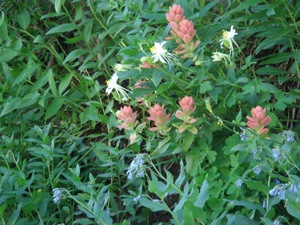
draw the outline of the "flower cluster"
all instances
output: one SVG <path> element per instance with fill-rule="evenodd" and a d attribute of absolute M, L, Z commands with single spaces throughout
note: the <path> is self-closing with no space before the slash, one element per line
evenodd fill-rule
<path fill-rule="evenodd" d="M 57 188 L 53 189 L 53 202 L 56 204 L 62 199 L 65 197 L 65 189 L 63 188 Z"/>
<path fill-rule="evenodd" d="M 288 183 L 280 184 L 275 185 L 275 187 L 269 191 L 269 194 L 274 197 L 277 196 L 282 200 L 285 200 L 286 198 L 286 192 L 293 194 L 298 193 L 298 192 L 300 189 L 300 184 L 298 183 L 292 182 L 294 183 Z"/>
<path fill-rule="evenodd" d="M 137 116 L 137 112 L 133 112 L 132 108 L 129 106 L 124 106 L 124 107 L 120 109 L 121 110 L 117 112 L 117 117 L 123 122 L 122 124 L 118 126 L 118 128 L 123 129 L 127 129 L 129 130 L 134 129 L 134 128 L 138 123 L 137 119 L 136 121 Z"/>
<path fill-rule="evenodd" d="M 270 117 L 265 115 L 266 113 L 266 109 L 262 109 L 262 107 L 258 106 L 257 107 L 252 109 L 251 111 L 252 117 L 248 116 L 247 117 L 248 121 L 247 122 L 247 126 L 253 130 L 254 130 L 257 135 L 263 135 L 267 134 L 269 130 L 266 128 L 264 127 L 266 126 L 271 122 L 271 118 Z"/>
<path fill-rule="evenodd" d="M 169 131 L 171 129 L 167 127 L 167 123 L 171 115 L 172 114 L 165 115 L 164 108 L 164 106 L 161 106 L 157 104 L 156 104 L 147 112 L 151 115 L 147 119 L 151 121 L 154 121 L 155 127 L 151 127 L 150 130 L 153 131 L 158 131 L 163 134 Z"/>
<path fill-rule="evenodd" d="M 189 96 L 185 96 L 182 100 L 179 101 L 179 105 L 180 105 L 182 110 L 178 110 L 175 115 L 177 118 L 183 121 L 184 122 L 180 125 L 179 130 L 180 133 L 185 132 L 183 131 L 188 130 L 194 134 L 197 134 L 197 128 L 191 125 L 197 122 L 197 119 L 192 117 L 191 114 L 195 111 L 196 107 L 194 104 L 194 100 L 193 97 Z"/>
<path fill-rule="evenodd" d="M 238 46 L 234 39 L 234 36 L 237 35 L 236 30 L 231 25 L 230 31 L 223 31 L 221 41 L 220 39 L 220 44 L 221 48 L 224 48 L 224 46 L 229 49 L 229 54 L 227 54 L 219 52 L 214 52 L 212 56 L 213 61 L 218 62 L 224 61 L 222 62 L 224 62 L 226 66 L 231 65 L 232 65 L 232 62 L 231 57 L 235 56 L 234 55 L 234 50 L 233 45 L 236 45 L 238 48 Z"/>
<path fill-rule="evenodd" d="M 199 39 L 195 42 L 194 43 L 193 39 L 196 33 L 196 31 L 194 28 L 194 24 L 193 22 L 188 20 L 184 15 L 184 11 L 182 7 L 178 5 L 173 5 L 166 14 L 167 19 L 170 24 L 171 29 L 170 34 L 171 32 L 171 36 L 166 38 L 168 40 L 174 39 L 179 45 L 177 49 L 175 51 L 176 54 L 182 55 L 182 58 L 193 58 L 194 56 L 193 52 L 200 43 Z"/>
<path fill-rule="evenodd" d="M 167 42 L 165 41 L 161 43 L 159 43 L 155 42 L 154 46 L 153 47 L 152 46 L 150 50 L 152 54 L 151 58 L 152 58 L 154 63 L 158 62 L 158 61 L 165 64 L 166 62 L 170 67 L 173 63 L 172 64 L 172 59 L 174 59 L 177 57 L 174 54 L 170 53 L 163 47 Z"/>
<path fill-rule="evenodd" d="M 132 180 L 134 178 L 144 177 L 145 168 L 146 168 L 144 164 L 145 163 L 144 156 L 143 154 L 137 154 L 136 156 L 131 163 L 126 173 L 128 176 L 128 180 Z"/>

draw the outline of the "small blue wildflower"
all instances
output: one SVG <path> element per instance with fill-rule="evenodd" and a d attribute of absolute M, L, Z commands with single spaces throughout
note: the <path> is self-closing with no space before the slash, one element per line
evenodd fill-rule
<path fill-rule="evenodd" d="M 64 188 L 57 188 L 53 189 L 53 202 L 56 204 L 63 198 L 65 197 L 64 192 Z"/>
<path fill-rule="evenodd" d="M 264 200 L 262 204 L 262 207 L 265 208 L 266 208 L 266 201 Z"/>
<path fill-rule="evenodd" d="M 253 168 L 253 172 L 258 175 L 259 173 L 260 175 L 261 170 L 261 166 L 260 165 L 257 165 Z"/>
<path fill-rule="evenodd" d="M 273 224 L 274 225 L 281 225 L 280 221 L 278 220 L 280 219 L 276 219 Z"/>
<path fill-rule="evenodd" d="M 241 140 L 244 141 L 246 140 L 246 130 L 240 127 L 240 128 L 242 131 L 239 135 Z"/>
<path fill-rule="evenodd" d="M 272 150 L 273 159 L 274 157 L 275 161 L 279 160 L 279 159 L 281 156 L 281 152 L 278 150 L 280 149 L 274 148 Z"/>
<path fill-rule="evenodd" d="M 286 184 L 282 184 L 284 185 L 281 185 L 280 189 L 279 187 L 278 195 L 281 200 L 285 200 L 286 186 Z"/>
<path fill-rule="evenodd" d="M 295 141 L 295 133 L 294 132 L 289 130 L 285 130 L 282 134 L 285 138 L 286 136 L 286 140 L 287 142 L 291 142 Z"/>
<path fill-rule="evenodd" d="M 279 179 L 275 179 L 275 184 L 278 185 L 280 184 L 280 180 Z"/>
<path fill-rule="evenodd" d="M 237 187 L 241 187 L 243 183 L 241 179 L 238 179 L 235 183 Z"/>
<path fill-rule="evenodd" d="M 298 188 L 299 184 L 297 186 L 296 183 L 292 183 L 290 186 L 289 191 L 291 193 L 297 193 L 298 192 Z"/>
<path fill-rule="evenodd" d="M 137 154 L 136 156 L 131 163 L 127 172 L 125 173 L 128 174 L 128 179 L 131 180 L 135 177 L 137 178 L 142 177 L 144 177 L 144 172 L 145 168 L 144 163 L 144 155 L 142 154 Z"/>
<path fill-rule="evenodd" d="M 141 197 L 140 195 L 139 195 L 132 200 L 136 203 L 138 203 L 138 202 Z"/>
<path fill-rule="evenodd" d="M 279 186 L 277 184 L 274 188 L 269 191 L 269 194 L 272 196 L 277 196 L 279 190 Z"/>

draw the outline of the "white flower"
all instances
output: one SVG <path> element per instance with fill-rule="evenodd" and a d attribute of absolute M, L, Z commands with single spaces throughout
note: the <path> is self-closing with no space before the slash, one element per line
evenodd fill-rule
<path fill-rule="evenodd" d="M 155 59 L 153 61 L 154 63 L 160 61 L 162 63 L 167 63 L 169 66 L 173 64 L 171 60 L 171 59 L 175 59 L 175 54 L 170 53 L 163 47 L 166 43 L 166 41 L 159 43 L 155 42 L 153 47 L 150 50 L 152 54 L 153 54 L 151 58 Z"/>
<path fill-rule="evenodd" d="M 227 54 L 226 54 L 219 52 L 214 52 L 212 56 L 213 61 L 212 59 L 212 61 L 216 62 L 220 61 L 224 61 L 224 62 L 226 65 L 227 66 L 231 64 L 232 63 L 229 55 Z"/>
<path fill-rule="evenodd" d="M 129 96 L 128 95 L 126 92 L 127 90 L 128 92 L 130 91 L 126 89 L 121 86 L 117 83 L 118 78 L 117 73 L 114 73 L 111 78 L 111 79 L 106 82 L 107 83 L 106 94 L 108 95 L 115 89 L 120 99 L 124 100 L 128 99 Z M 122 99 L 121 97 L 122 95 Z"/>
<path fill-rule="evenodd" d="M 230 55 L 233 55 L 233 45 L 234 43 L 237 47 L 238 46 L 234 39 L 234 36 L 238 34 L 234 28 L 233 30 L 233 26 L 231 26 L 230 31 L 223 31 L 222 38 L 220 41 L 221 47 L 222 49 L 223 47 L 224 46 L 230 50 Z"/>

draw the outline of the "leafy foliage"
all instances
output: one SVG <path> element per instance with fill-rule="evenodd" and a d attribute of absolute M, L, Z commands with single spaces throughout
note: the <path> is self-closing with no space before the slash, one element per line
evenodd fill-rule
<path fill-rule="evenodd" d="M 291 0 L 275 1 L 248 0 L 244 1 L 217 1 L 191 0 L 187 1 L 97 0 L 77 1 L 57 0 L 43 1 L 1 1 L 0 32 L 0 103 L 0 222 L 4 224 L 224 224 L 299 224 L 300 185 L 299 108 L 300 53 L 299 49 L 300 37 L 299 24 L 300 2 Z M 179 35 L 166 18 L 166 14 L 175 3 L 184 9 L 185 17 L 196 32 L 188 31 L 193 40 L 193 46 Z M 271 119 L 266 136 L 255 132 L 246 123 L 251 110 L 260 105 Z M 127 92 L 128 98 L 123 100 L 117 88 Z M 113 91 L 107 96 L 106 91 L 107 85 L 113 85 Z M 116 73 L 119 79 L 114 82 L 107 82 Z M 237 34 L 231 37 L 230 29 L 236 29 Z M 169 57 L 165 64 L 159 56 Z M 123 106 L 130 106 L 131 111 L 125 111 Z M 149 112 L 157 104 L 157 111 Z"/>

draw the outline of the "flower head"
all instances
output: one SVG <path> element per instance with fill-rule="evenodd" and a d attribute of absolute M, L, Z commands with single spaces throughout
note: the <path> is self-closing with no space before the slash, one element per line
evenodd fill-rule
<path fill-rule="evenodd" d="M 212 59 L 212 61 L 216 62 L 220 62 L 222 61 L 224 62 L 226 66 L 231 65 L 232 63 L 230 56 L 227 54 L 226 54 L 219 52 L 214 52 L 212 56 L 213 61 Z"/>
<path fill-rule="evenodd" d="M 268 130 L 268 129 L 264 127 L 266 126 L 271 122 L 271 118 L 270 117 L 265 115 L 266 113 L 266 109 L 262 109 L 262 107 L 258 106 L 257 107 L 252 109 L 251 111 L 252 117 L 247 116 L 248 121 L 247 122 L 247 126 L 252 129 L 259 135 L 263 134 L 267 134 Z"/>
<path fill-rule="evenodd" d="M 131 180 L 134 178 L 144 177 L 145 166 L 144 163 L 144 155 L 142 154 L 137 154 L 136 156 L 131 163 L 127 172 L 125 173 L 128 174 L 128 179 Z"/>
<path fill-rule="evenodd" d="M 178 30 L 176 32 L 180 38 L 185 42 L 183 43 L 188 43 L 192 42 L 192 40 L 195 34 L 196 34 L 196 30 L 194 28 L 194 24 L 193 22 L 186 19 L 184 19 L 180 21 Z"/>
<path fill-rule="evenodd" d="M 165 132 L 169 130 L 169 129 L 166 128 L 166 124 L 169 119 L 170 115 L 171 114 L 165 115 L 164 108 L 164 106 L 161 106 L 157 104 L 156 104 L 147 112 L 151 115 L 147 119 L 151 121 L 154 121 L 154 123 L 156 127 L 151 127 L 150 130 L 152 131 L 156 131 Z"/>
<path fill-rule="evenodd" d="M 221 47 L 222 49 L 223 47 L 224 46 L 230 50 L 230 55 L 233 55 L 233 44 L 237 45 L 234 39 L 234 36 L 238 34 L 235 29 L 231 25 L 230 31 L 223 31 L 222 38 L 220 41 Z"/>
<path fill-rule="evenodd" d="M 115 90 L 117 93 L 118 97 L 122 100 L 127 100 L 129 96 L 128 96 L 127 92 L 129 92 L 130 91 L 126 89 L 121 86 L 117 83 L 118 79 L 117 73 L 114 73 L 111 78 L 111 79 L 106 82 L 107 83 L 106 94 L 109 95 L 115 88 Z M 121 97 L 122 95 L 122 99 Z"/>
<path fill-rule="evenodd" d="M 177 111 L 175 116 L 180 119 L 183 120 L 188 123 L 193 123 L 197 121 L 198 120 L 190 116 L 194 111 L 195 111 L 196 107 L 194 104 L 194 100 L 193 97 L 189 96 L 185 96 L 184 98 L 179 101 L 179 105 L 181 106 L 182 110 L 183 111 L 179 110 Z"/>
<path fill-rule="evenodd" d="M 243 183 L 244 182 L 240 179 L 238 179 L 235 183 L 237 187 L 241 187 Z"/>
<path fill-rule="evenodd" d="M 121 110 L 117 113 L 117 117 L 123 122 L 118 128 L 122 129 L 133 129 L 138 123 L 137 119 L 136 121 L 137 113 L 138 112 L 133 112 L 131 107 L 129 106 L 124 106 L 124 107 L 120 109 Z"/>
<path fill-rule="evenodd" d="M 173 22 L 178 23 L 182 20 L 185 19 L 184 13 L 184 9 L 179 5 L 175 5 L 177 4 L 174 5 L 169 7 L 169 11 L 170 12 L 166 13 L 166 17 L 169 22 Z"/>
<path fill-rule="evenodd" d="M 159 61 L 162 63 L 167 63 L 170 67 L 173 64 L 171 60 L 174 59 L 175 59 L 175 55 L 171 53 L 170 53 L 163 47 L 166 43 L 166 41 L 161 42 L 163 43 L 159 43 L 155 42 L 154 45 L 150 50 L 152 54 L 153 54 L 151 58 L 155 59 L 152 61 L 155 63 Z"/>
<path fill-rule="evenodd" d="M 59 201 L 65 197 L 65 189 L 63 188 L 56 188 L 54 189 L 53 190 L 53 201 L 55 204 L 59 202 Z"/>

